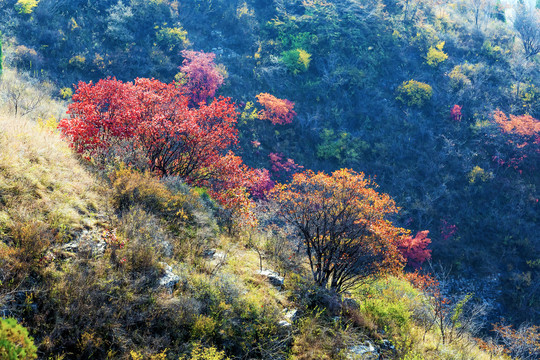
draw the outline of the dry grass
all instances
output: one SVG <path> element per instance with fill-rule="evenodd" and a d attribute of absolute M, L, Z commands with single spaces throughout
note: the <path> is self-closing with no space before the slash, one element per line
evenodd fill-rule
<path fill-rule="evenodd" d="M 80 164 L 66 144 L 60 139 L 59 135 L 38 126 L 35 122 L 22 118 L 9 117 L 0 115 L 0 198 L 4 209 L 2 218 L 4 223 L 14 216 L 42 221 L 48 224 L 59 233 L 73 232 L 83 228 L 92 226 L 96 219 L 95 215 L 103 203 L 103 193 L 94 179 Z"/>

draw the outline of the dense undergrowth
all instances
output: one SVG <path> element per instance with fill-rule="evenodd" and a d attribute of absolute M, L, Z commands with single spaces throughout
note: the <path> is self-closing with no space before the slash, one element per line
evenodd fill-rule
<path fill-rule="evenodd" d="M 529 10 L 513 13 L 492 2 L 304 1 L 100 1 L 7 0 L 0 3 L 0 204 L 0 359 L 39 358 L 50 359 L 364 359 L 534 359 L 539 355 L 538 310 L 538 179 L 539 94 L 538 57 L 521 28 Z M 413 268 L 430 256 L 428 233 L 433 257 L 446 265 L 439 274 L 440 284 L 417 273 L 402 275 L 399 255 L 392 276 L 367 278 L 365 283 L 339 296 L 312 282 L 316 267 L 307 261 L 295 227 L 286 223 L 275 203 L 264 201 L 275 182 L 287 183 L 302 168 L 332 170 L 345 166 L 377 176 L 377 183 L 403 208 L 391 219 L 406 241 L 399 248 Z M 94 130 L 125 131 L 109 149 L 108 139 L 82 156 L 74 154 L 57 132 L 78 82 L 102 79 L 111 76 L 128 81 L 143 75 L 165 81 L 104 82 L 117 88 L 119 110 L 133 117 L 117 117 L 118 123 L 96 122 Z M 237 129 L 216 138 L 224 142 L 196 172 L 175 176 L 175 157 L 170 171 L 162 163 L 161 146 L 166 145 L 181 158 L 193 149 L 174 147 L 202 137 L 198 135 L 144 143 L 164 118 L 196 128 L 226 107 Z M 66 136 L 76 117 L 93 116 L 87 107 L 101 90 L 86 83 L 90 96 L 60 127 Z M 213 95 L 220 86 L 223 108 L 194 104 Z M 201 63 L 211 77 L 195 79 Z M 514 329 L 500 318 L 503 313 L 513 324 L 532 321 Z M 403 250 L 404 246 L 423 241 L 423 249 Z M 108 119 L 109 107 L 98 104 L 96 108 Z M 153 108 L 138 107 L 140 98 Z M 180 97 L 183 111 L 174 111 Z M 330 176 L 323 181 L 334 190 Z M 345 170 L 350 178 L 359 174 Z"/>
<path fill-rule="evenodd" d="M 494 305 L 498 316 L 504 315 L 516 324 L 538 316 L 538 223 L 538 153 L 531 140 L 528 146 L 515 148 L 508 141 L 521 145 L 526 142 L 502 134 L 492 118 L 498 108 L 506 114 L 540 116 L 538 57 L 533 48 L 538 35 L 534 21 L 527 26 L 527 14 L 535 14 L 534 1 L 525 1 L 516 8 L 497 1 L 456 1 L 450 2 L 373 0 L 295 1 L 197 1 L 142 0 L 89 2 L 4 0 L 0 5 L 6 67 L 17 68 L 54 82 L 54 97 L 70 98 L 75 83 L 114 76 L 127 82 L 137 77 L 154 77 L 166 82 L 183 78 L 180 69 L 187 48 L 215 53 L 223 85 L 218 94 L 230 96 L 244 109 L 240 123 L 240 153 L 249 166 L 272 168 L 278 156 L 319 171 L 347 167 L 377 176 L 379 185 L 403 208 L 398 223 L 415 231 L 430 230 L 434 258 L 441 261 L 470 284 L 469 291 L 482 292 Z M 256 95 L 267 92 L 295 103 L 296 118 L 291 124 L 273 125 L 257 118 Z M 32 101 L 21 106 L 31 109 Z M 493 288 L 505 289 L 498 295 Z M 271 176 L 281 180 L 277 171 Z"/>
<path fill-rule="evenodd" d="M 386 359 L 484 359 L 500 357 L 480 350 L 469 334 L 443 342 L 439 333 L 424 319 L 430 312 L 426 296 L 403 279 L 383 279 L 355 290 L 342 303 L 324 289 L 312 283 L 307 269 L 294 249 L 273 233 L 252 229 L 231 234 L 220 224 L 219 205 L 209 198 L 203 189 L 191 188 L 175 177 L 159 179 L 152 174 L 130 169 L 120 163 L 92 164 L 75 156 L 49 122 L 2 113 L 1 118 L 0 159 L 1 231 L 0 266 L 1 270 L 0 309 L 3 317 L 15 318 L 27 328 L 32 338 L 0 337 L 9 344 L 36 343 L 38 358 L 49 359 L 247 359 L 355 359 L 351 349 L 369 343 Z M 257 272 L 261 267 L 278 270 L 284 277 L 284 284 L 277 287 Z M 14 359 L 34 358 L 31 344 L 26 351 Z M 50 103 L 50 109 L 62 104 Z M 355 358 L 369 358 L 369 353 Z"/>

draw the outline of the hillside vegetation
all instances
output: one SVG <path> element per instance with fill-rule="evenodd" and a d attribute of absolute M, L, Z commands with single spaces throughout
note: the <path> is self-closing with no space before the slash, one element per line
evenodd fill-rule
<path fill-rule="evenodd" d="M 531 1 L 344 0 L 238 1 L 107 0 L 103 1 L 7 0 L 0 2 L 0 344 L 0 358 L 243 359 L 427 359 L 538 358 L 540 350 L 540 239 L 539 170 L 540 162 L 540 5 Z"/>
<path fill-rule="evenodd" d="M 182 356 L 193 359 L 253 358 L 276 359 L 351 358 L 354 347 L 372 344 L 387 358 L 430 359 L 491 358 L 465 333 L 443 343 L 438 332 L 426 326 L 431 309 L 424 294 L 403 279 L 387 278 L 351 293 L 348 305 L 338 306 L 326 292 L 311 282 L 301 259 L 292 259 L 286 249 L 273 247 L 272 240 L 256 230 L 231 236 L 219 229 L 212 205 L 203 193 L 184 184 L 177 178 L 158 179 L 148 174 L 120 167 L 104 169 L 83 166 L 55 131 L 42 122 L 4 114 L 0 123 L 2 134 L 1 143 L 2 247 L 0 253 L 1 278 L 0 305 L 3 316 L 15 317 L 30 329 L 39 358 L 76 358 L 175 359 Z M 278 269 L 284 277 L 283 285 L 273 286 L 267 276 L 258 274 L 260 260 L 265 268 Z"/>

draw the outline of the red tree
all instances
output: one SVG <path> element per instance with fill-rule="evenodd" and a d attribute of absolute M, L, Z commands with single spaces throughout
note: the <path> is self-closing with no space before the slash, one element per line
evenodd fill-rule
<path fill-rule="evenodd" d="M 179 69 L 184 75 L 185 87 L 189 93 L 193 103 L 198 104 L 205 101 L 209 98 L 214 97 L 216 90 L 222 85 L 224 80 L 223 76 L 219 71 L 214 61 L 215 57 L 215 53 L 205 53 L 201 51 L 195 51 L 183 50 L 181 53 L 184 58 L 182 65 Z"/>
<path fill-rule="evenodd" d="M 282 153 L 270 153 L 269 156 L 271 167 L 272 174 L 275 179 L 282 182 L 287 181 L 291 178 L 293 174 L 297 172 L 303 168 L 303 166 L 296 164 L 293 159 L 287 158 L 285 161 Z"/>
<path fill-rule="evenodd" d="M 282 125 L 291 123 L 296 113 L 293 109 L 294 103 L 286 99 L 279 99 L 272 95 L 267 93 L 261 93 L 256 96 L 258 102 L 262 105 L 264 109 L 260 110 L 258 114 L 259 118 L 263 120 L 267 120 L 271 121 L 274 125 L 278 124 Z"/>
<path fill-rule="evenodd" d="M 133 82 L 124 83 L 115 79 L 105 79 L 95 84 L 80 82 L 69 108 L 69 118 L 62 120 L 59 126 L 62 133 L 76 150 L 89 158 L 106 151 L 118 140 L 130 141 L 132 146 L 146 156 L 150 169 L 161 176 L 176 175 L 195 185 L 207 187 L 214 197 L 234 213 L 247 216 L 252 205 L 250 191 L 259 195 L 265 185 L 257 184 L 269 175 L 267 171 L 250 169 L 229 149 L 237 143 L 236 113 L 234 104 L 229 99 L 220 97 L 209 104 L 201 104 L 196 108 L 188 107 L 190 100 L 176 84 L 166 84 L 154 79 L 137 79 Z"/>
<path fill-rule="evenodd" d="M 451 119 L 457 122 L 461 122 L 462 116 L 461 109 L 462 111 L 462 106 L 456 104 L 456 105 L 453 106 L 450 112 Z"/>
<path fill-rule="evenodd" d="M 407 260 L 408 264 L 416 268 L 420 267 L 423 262 L 431 258 L 431 250 L 427 249 L 427 246 L 431 243 L 431 239 L 428 238 L 429 230 L 425 230 L 417 233 L 415 237 L 409 236 L 405 237 L 400 240 L 398 244 L 398 248 L 404 258 Z"/>
<path fill-rule="evenodd" d="M 72 145 L 78 153 L 82 153 L 86 156 L 91 156 L 110 147 L 112 139 L 131 139 L 135 134 L 135 124 L 139 121 L 142 111 L 139 100 L 136 95 L 135 86 L 131 83 L 124 83 L 113 78 L 105 80 L 100 80 L 97 84 L 79 82 L 76 92 L 73 96 L 73 103 L 69 105 L 68 112 L 69 118 L 61 120 L 59 127 L 63 135 L 70 140 Z"/>

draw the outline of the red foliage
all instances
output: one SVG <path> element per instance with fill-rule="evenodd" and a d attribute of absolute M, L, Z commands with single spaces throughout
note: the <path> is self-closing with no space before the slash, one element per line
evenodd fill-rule
<path fill-rule="evenodd" d="M 255 171 L 243 164 L 242 159 L 231 152 L 229 148 L 237 143 L 236 114 L 234 104 L 228 99 L 220 97 L 208 105 L 202 103 L 196 109 L 188 106 L 189 100 L 175 84 L 165 84 L 155 79 L 137 79 L 132 83 L 124 83 L 115 79 L 100 80 L 97 84 L 80 82 L 68 112 L 70 117 L 61 121 L 59 127 L 65 137 L 69 139 L 76 151 L 90 157 L 107 150 L 115 139 L 131 140 L 134 148 L 143 152 L 148 159 L 150 169 L 161 176 L 176 175 L 181 177 L 191 184 L 208 187 L 213 196 L 225 206 L 238 212 L 248 211 L 251 206 L 249 192 L 264 173 Z"/>
<path fill-rule="evenodd" d="M 427 246 L 431 243 L 431 239 L 427 238 L 429 231 L 425 230 L 417 233 L 415 237 L 410 236 L 404 237 L 400 240 L 398 244 L 398 248 L 402 255 L 409 262 L 407 263 L 415 268 L 420 267 L 423 262 L 431 258 L 431 250 L 427 249 Z"/>
<path fill-rule="evenodd" d="M 179 66 L 180 71 L 185 74 L 186 79 L 185 87 L 189 93 L 191 99 L 194 104 L 198 104 L 205 101 L 209 98 L 214 97 L 217 89 L 222 85 L 224 80 L 223 76 L 218 70 L 214 62 L 215 57 L 215 53 L 205 53 L 201 51 L 195 51 L 183 50 L 181 53 L 184 59 L 180 68 Z"/>
<path fill-rule="evenodd" d="M 261 93 L 256 95 L 258 102 L 265 108 L 259 111 L 258 115 L 260 119 L 265 120 L 271 121 L 274 125 L 278 124 L 282 125 L 291 123 L 296 113 L 293 109 L 294 103 L 286 99 L 279 99 L 272 95 L 267 93 Z"/>
<path fill-rule="evenodd" d="M 288 158 L 287 161 L 283 159 L 283 153 L 270 153 L 269 156 L 271 165 L 271 169 L 273 177 L 281 181 L 284 181 L 288 179 L 295 173 L 303 168 L 303 166 L 296 164 L 293 159 Z"/>
<path fill-rule="evenodd" d="M 254 199 L 259 200 L 267 200 L 267 193 L 275 187 L 275 182 L 271 179 L 268 169 L 256 169 L 253 174 L 254 178 L 253 183 L 250 189 L 250 192 Z"/>
<path fill-rule="evenodd" d="M 456 105 L 453 106 L 450 112 L 451 119 L 457 122 L 461 122 L 462 118 L 462 114 L 461 112 L 462 106 L 456 104 Z"/>
<path fill-rule="evenodd" d="M 498 110 L 493 113 L 493 121 L 497 124 L 501 131 L 507 138 L 507 143 L 511 146 L 507 153 L 506 160 L 497 155 L 494 159 L 500 165 L 504 165 L 512 167 L 522 173 L 523 170 L 529 170 L 534 173 L 538 164 L 537 159 L 540 154 L 540 121 L 528 115 L 515 116 L 510 114 L 508 118 L 502 111 Z M 528 161 L 528 165 L 522 166 L 525 161 Z"/>
<path fill-rule="evenodd" d="M 457 226 L 453 224 L 448 223 L 446 219 L 441 219 L 441 229 L 440 231 L 441 235 L 441 239 L 444 241 L 448 240 L 454 236 L 454 235 L 457 231 Z"/>
<path fill-rule="evenodd" d="M 73 97 L 73 102 L 69 107 L 67 112 L 70 117 L 61 121 L 59 127 L 63 135 L 68 138 L 77 152 L 90 156 L 110 146 L 110 142 L 113 138 L 122 139 L 132 138 L 135 134 L 134 124 L 139 120 L 141 111 L 133 83 L 124 83 L 114 79 L 100 80 L 97 84 L 80 82 Z"/>
<path fill-rule="evenodd" d="M 431 289 L 438 288 L 439 284 L 438 281 L 429 274 L 421 274 L 416 270 L 411 273 L 405 273 L 404 275 L 407 280 L 417 289 L 422 291 L 426 291 L 427 289 Z"/>

